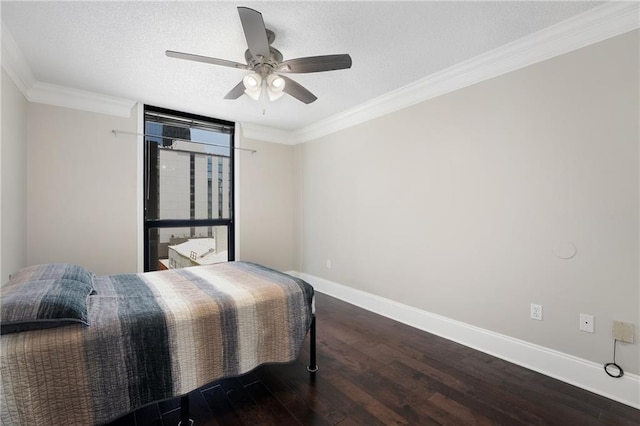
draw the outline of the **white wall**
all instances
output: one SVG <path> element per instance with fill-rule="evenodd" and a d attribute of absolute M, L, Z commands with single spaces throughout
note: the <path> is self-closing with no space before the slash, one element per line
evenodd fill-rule
<path fill-rule="evenodd" d="M 28 102 L 10 78 L 3 68 L 1 79 L 2 88 L 1 97 L 1 121 L 2 125 L 0 151 L 1 184 L 0 219 L 0 282 L 5 282 L 10 274 L 27 265 L 27 255 L 26 234 L 27 230 L 26 215 L 27 208 L 26 193 L 26 180 L 27 114 Z"/>
<path fill-rule="evenodd" d="M 136 132 L 136 113 L 126 118 L 34 103 L 30 103 L 28 116 L 27 173 L 27 243 L 28 263 L 72 262 L 82 265 L 98 274 L 137 272 L 138 216 L 137 138 L 133 136 L 114 136 L 112 129 Z"/>
<path fill-rule="evenodd" d="M 611 324 L 614 319 L 634 322 L 640 329 L 639 228 L 638 31 L 629 33 L 472 86 L 304 144 L 301 148 L 301 259 L 302 272 L 453 319 L 602 364 L 612 360 Z M 640 352 L 637 345 L 618 345 L 617 360 L 627 372 L 640 374 Z M 590 334 L 577 330 L 579 313 L 595 315 L 596 333 Z M 529 305 L 533 302 L 544 306 L 544 321 L 529 320 Z M 562 259 L 557 254 L 574 244 L 578 253 L 571 259 Z"/>

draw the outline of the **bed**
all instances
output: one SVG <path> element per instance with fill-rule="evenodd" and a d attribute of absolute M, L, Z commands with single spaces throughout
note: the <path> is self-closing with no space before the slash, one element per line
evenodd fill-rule
<path fill-rule="evenodd" d="M 231 262 L 222 264 L 135 274 L 96 276 L 82 267 L 66 264 L 32 266 L 17 272 L 2 287 L 2 309 L 0 416 L 3 425 L 81 425 L 104 424 L 151 402 L 178 397 L 218 379 L 244 374 L 264 363 L 287 363 L 296 359 L 308 331 L 312 330 L 311 371 L 315 368 L 315 320 L 313 312 L 313 288 L 304 281 L 253 263 Z"/>

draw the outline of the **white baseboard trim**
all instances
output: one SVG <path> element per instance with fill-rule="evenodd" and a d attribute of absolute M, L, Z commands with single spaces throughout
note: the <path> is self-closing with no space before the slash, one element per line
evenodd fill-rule
<path fill-rule="evenodd" d="M 614 379 L 606 375 L 602 365 L 564 353 L 474 326 L 422 310 L 305 273 L 291 271 L 287 272 L 308 282 L 318 291 L 373 312 L 422 330 L 445 338 L 584 389 L 630 406 L 640 409 L 640 376 L 626 373 L 622 378 Z"/>

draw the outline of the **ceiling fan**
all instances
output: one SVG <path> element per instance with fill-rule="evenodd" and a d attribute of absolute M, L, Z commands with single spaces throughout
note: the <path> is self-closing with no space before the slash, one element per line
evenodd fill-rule
<path fill-rule="evenodd" d="M 257 100 L 262 96 L 268 96 L 271 101 L 277 99 L 286 93 L 306 104 L 312 103 L 317 99 L 315 95 L 298 83 L 282 74 L 295 73 L 309 73 L 345 69 L 351 68 L 352 62 L 351 57 L 347 54 L 343 54 L 306 57 L 284 60 L 281 52 L 271 46 L 275 38 L 275 33 L 265 28 L 261 12 L 245 7 L 237 7 L 248 47 L 245 53 L 246 64 L 215 58 L 167 50 L 166 55 L 170 57 L 253 71 L 225 95 L 224 99 L 236 99 L 245 94 Z"/>

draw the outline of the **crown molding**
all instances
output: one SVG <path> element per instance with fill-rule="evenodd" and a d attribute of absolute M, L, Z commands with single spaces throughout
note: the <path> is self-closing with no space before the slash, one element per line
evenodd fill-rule
<path fill-rule="evenodd" d="M 569 52 L 639 28 L 640 3 L 633 1 L 611 1 L 542 30 L 412 83 L 338 114 L 293 131 L 278 129 L 247 123 L 243 123 L 243 135 L 248 138 L 286 144 L 295 144 L 307 142 L 436 97 Z M 120 116 L 128 117 L 135 101 L 70 88 L 37 81 L 11 35 L 2 22 L 2 66 L 29 101 Z"/>
<path fill-rule="evenodd" d="M 242 134 L 244 138 L 253 139 L 289 145 L 294 145 L 300 143 L 301 140 L 297 137 L 295 131 L 284 130 L 250 123 L 241 123 Z"/>
<path fill-rule="evenodd" d="M 292 132 L 291 139 L 299 143 L 307 142 L 436 97 L 507 73 L 572 51 L 639 28 L 640 3 L 634 2 L 619 2 L 611 1 L 525 37 L 431 75 L 360 105 Z"/>
<path fill-rule="evenodd" d="M 96 93 L 47 83 L 37 82 L 27 91 L 27 99 L 31 102 L 39 103 L 75 109 L 121 117 L 130 117 L 132 108 L 136 103 L 135 101 Z"/>
<path fill-rule="evenodd" d="M 132 100 L 46 83 L 36 80 L 25 58 L 3 21 L 1 25 L 2 37 L 1 43 L 2 53 L 2 66 L 21 92 L 29 102 L 39 103 L 87 111 L 122 117 L 130 117 L 131 111 L 136 102 Z"/>
<path fill-rule="evenodd" d="M 28 90 L 36 81 L 27 62 L 12 36 L 5 26 L 4 21 L 1 24 L 1 60 L 2 66 L 24 96 L 27 97 Z"/>

